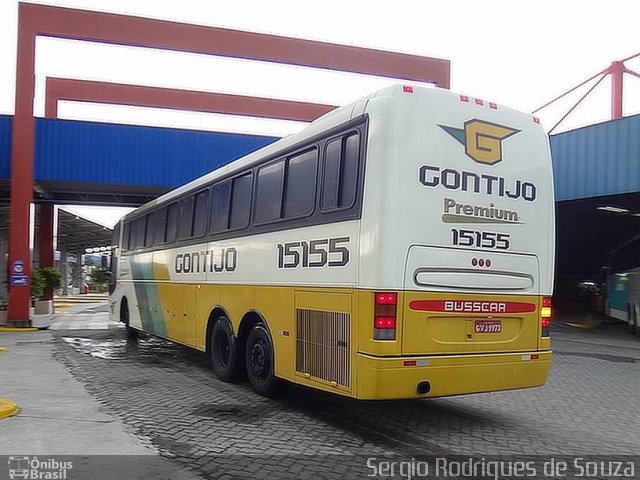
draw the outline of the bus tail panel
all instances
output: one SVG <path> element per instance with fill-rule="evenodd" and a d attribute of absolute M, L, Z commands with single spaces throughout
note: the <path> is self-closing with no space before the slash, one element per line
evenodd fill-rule
<path fill-rule="evenodd" d="M 518 352 L 537 349 L 540 336 L 540 305 L 538 280 L 539 274 L 538 258 L 534 255 L 477 251 L 442 247 L 412 246 L 406 263 L 402 349 L 402 355 Z"/>
<path fill-rule="evenodd" d="M 537 349 L 541 332 L 539 297 L 533 296 L 493 295 L 405 292 L 402 345 L 402 355 L 522 352 Z"/>

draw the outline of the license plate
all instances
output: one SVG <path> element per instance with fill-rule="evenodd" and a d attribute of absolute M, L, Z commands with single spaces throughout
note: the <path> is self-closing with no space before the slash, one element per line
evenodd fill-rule
<path fill-rule="evenodd" d="M 478 334 L 482 334 L 501 333 L 502 329 L 502 324 L 501 320 L 497 320 L 477 319 L 474 324 L 474 332 Z"/>

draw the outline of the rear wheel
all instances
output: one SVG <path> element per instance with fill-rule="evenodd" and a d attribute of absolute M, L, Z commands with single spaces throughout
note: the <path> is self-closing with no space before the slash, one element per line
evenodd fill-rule
<path fill-rule="evenodd" d="M 245 361 L 248 379 L 256 392 L 261 395 L 268 397 L 272 397 L 276 396 L 282 392 L 285 385 L 283 381 L 277 378 L 274 373 L 274 358 L 272 341 L 266 327 L 262 324 L 258 322 L 251 330 L 248 336 L 245 351 Z"/>
<path fill-rule="evenodd" d="M 236 378 L 238 372 L 237 351 L 237 340 L 233 333 L 231 325 L 226 317 L 220 317 L 216 322 L 211 332 L 210 343 L 212 365 L 215 372 L 219 379 L 226 382 L 230 382 Z"/>

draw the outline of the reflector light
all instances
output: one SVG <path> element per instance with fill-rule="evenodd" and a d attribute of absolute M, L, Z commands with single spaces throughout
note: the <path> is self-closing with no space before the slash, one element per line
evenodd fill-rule
<path fill-rule="evenodd" d="M 375 293 L 375 303 L 378 305 L 397 305 L 397 293 Z"/>
<path fill-rule="evenodd" d="M 531 356 L 531 360 L 538 360 L 540 358 L 539 355 L 540 354 L 532 354 Z"/>
<path fill-rule="evenodd" d="M 374 322 L 374 328 L 379 329 L 396 329 L 396 317 L 375 317 Z"/>
<path fill-rule="evenodd" d="M 487 259 L 485 263 L 486 267 L 490 267 L 492 264 L 491 260 L 489 259 Z"/>
<path fill-rule="evenodd" d="M 551 307 L 552 303 L 552 298 L 550 297 L 543 297 L 542 302 L 542 307 Z"/>
<path fill-rule="evenodd" d="M 533 117 L 533 119 L 534 123 L 539 124 L 540 124 L 540 119 L 537 117 Z"/>
<path fill-rule="evenodd" d="M 497 104 L 492 102 L 490 102 L 489 105 L 491 109 L 497 109 Z"/>
<path fill-rule="evenodd" d="M 474 265 L 474 267 L 478 265 L 478 259 L 476 258 L 472 258 L 471 263 L 473 267 Z"/>
<path fill-rule="evenodd" d="M 548 317 L 543 317 L 541 323 L 543 329 L 550 328 L 551 324 L 551 319 Z"/>
<path fill-rule="evenodd" d="M 478 105 L 484 105 L 484 101 L 481 99 L 475 99 L 475 104 Z"/>
<path fill-rule="evenodd" d="M 465 95 L 460 95 L 460 100 L 463 102 L 469 102 L 469 97 Z"/>
<path fill-rule="evenodd" d="M 405 360 L 403 363 L 404 366 L 415 366 L 417 365 L 417 361 L 415 360 Z"/>
<path fill-rule="evenodd" d="M 485 260 L 483 259 L 479 259 L 478 262 L 479 266 L 482 267 L 485 265 Z"/>
<path fill-rule="evenodd" d="M 406 93 L 413 93 L 413 87 L 411 86 L 403 86 L 403 92 Z"/>

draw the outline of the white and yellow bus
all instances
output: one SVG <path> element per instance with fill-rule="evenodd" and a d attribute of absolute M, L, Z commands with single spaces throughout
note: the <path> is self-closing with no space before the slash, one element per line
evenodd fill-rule
<path fill-rule="evenodd" d="M 423 398 L 534 387 L 545 384 L 551 361 L 549 332 L 554 263 L 554 196 L 548 139 L 535 117 L 496 104 L 442 90 L 398 85 L 385 89 L 319 118 L 303 131 L 269 145 L 162 196 L 124 217 L 116 231 L 116 268 L 110 301 L 111 313 L 132 332 L 143 331 L 209 353 L 215 373 L 227 382 L 245 372 L 258 394 L 274 395 L 284 383 L 293 383 L 360 399 Z"/>

